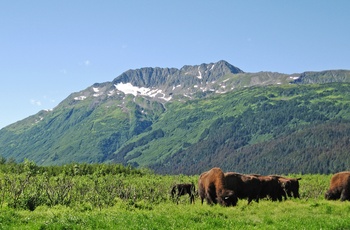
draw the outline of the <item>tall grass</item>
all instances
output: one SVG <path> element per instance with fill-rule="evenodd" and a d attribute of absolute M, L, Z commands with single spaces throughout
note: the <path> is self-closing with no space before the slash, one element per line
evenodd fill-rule
<path fill-rule="evenodd" d="M 272 202 L 268 200 L 262 200 L 258 203 L 254 202 L 247 206 L 247 200 L 239 200 L 238 206 L 226 208 L 218 205 L 212 206 L 205 204 L 201 204 L 200 199 L 196 197 L 195 204 L 190 204 L 188 196 L 180 197 L 177 203 L 172 200 L 169 193 L 172 186 L 177 183 L 191 183 L 197 184 L 198 176 L 186 176 L 182 175 L 170 176 L 163 176 L 150 173 L 135 173 L 131 171 L 111 174 L 92 171 L 86 174 L 79 173 L 73 170 L 73 173 L 55 173 L 51 174 L 46 172 L 35 173 L 37 169 L 30 167 L 17 173 L 3 172 L 0 176 L 0 229 L 350 229 L 350 202 L 326 201 L 323 196 L 329 185 L 331 175 L 288 175 L 292 177 L 301 177 L 300 184 L 301 199 L 290 199 L 280 202 Z M 75 170 L 77 166 L 72 166 Z"/>

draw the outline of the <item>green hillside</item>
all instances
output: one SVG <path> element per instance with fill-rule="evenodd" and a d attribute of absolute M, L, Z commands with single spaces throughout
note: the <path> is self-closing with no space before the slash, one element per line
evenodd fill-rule
<path fill-rule="evenodd" d="M 0 141 L 1 145 L 0 149 L 3 157 L 8 158 L 13 158 L 20 162 L 26 159 L 30 159 L 41 165 L 63 164 L 69 162 L 85 162 L 89 163 L 98 162 L 103 162 L 108 154 L 112 153 L 133 136 L 143 132 L 145 129 L 149 128 L 153 121 L 157 117 L 157 113 L 161 113 L 164 109 L 160 103 L 145 101 L 140 97 L 138 104 L 133 103 L 131 97 L 123 108 L 116 103 L 111 103 L 108 101 L 96 101 L 92 99 L 87 99 L 82 102 L 69 104 L 65 102 L 58 106 L 58 108 L 51 112 L 40 112 L 45 114 L 41 121 L 33 124 L 33 120 L 40 118 L 40 113 L 34 116 L 12 125 L 1 130 Z M 142 103 L 147 105 L 141 108 Z"/>
<path fill-rule="evenodd" d="M 197 174 L 214 166 L 244 172 L 255 172 L 264 174 L 275 173 L 329 173 L 350 168 L 350 162 L 347 158 L 350 143 L 348 139 L 350 131 L 350 92 L 348 83 L 302 84 L 308 79 L 316 79 L 315 74 L 306 73 L 295 82 L 300 84 L 290 84 L 285 80 L 292 78 L 284 75 L 285 82 L 280 82 L 279 74 L 266 72 L 253 74 L 238 73 L 221 82 L 238 86 L 235 90 L 219 94 L 202 94 L 198 90 L 198 99 L 184 100 L 185 97 L 165 103 L 151 98 L 121 94 L 88 97 L 84 100 L 77 100 L 78 97 L 95 94 L 92 87 L 81 92 L 72 94 L 52 111 L 43 111 L 0 130 L 0 153 L 2 157 L 14 159 L 19 162 L 29 159 L 40 165 L 59 165 L 73 162 L 86 163 L 116 162 L 139 167 L 149 167 L 159 173 L 168 173 Z M 114 88 L 112 83 L 93 85 L 108 92 Z M 322 82 L 333 71 L 320 74 Z M 238 85 L 246 80 L 251 87 Z M 342 77 L 343 71 L 337 71 L 335 77 Z M 346 71 L 344 82 L 348 76 Z"/>
<path fill-rule="evenodd" d="M 350 114 L 349 107 L 350 99 L 349 84 L 340 84 L 336 83 L 320 85 L 292 85 L 249 88 L 207 99 L 170 104 L 158 122 L 153 125 L 153 129 L 163 133 L 162 137 L 142 141 L 153 132 L 148 132 L 137 137 L 125 147 L 129 151 L 117 151 L 114 157 L 126 156 L 128 160 L 142 166 L 151 166 L 155 171 L 165 173 L 181 173 L 194 174 L 212 167 L 217 166 L 224 168 L 237 168 L 237 171 L 248 172 L 253 171 L 263 173 L 304 173 L 308 172 L 327 173 L 350 167 L 350 162 L 344 158 L 350 148 L 348 138 L 350 131 Z"/>

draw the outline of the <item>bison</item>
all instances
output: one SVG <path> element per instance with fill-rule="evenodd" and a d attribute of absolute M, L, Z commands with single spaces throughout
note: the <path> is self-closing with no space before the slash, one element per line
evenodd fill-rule
<path fill-rule="evenodd" d="M 233 190 L 238 198 L 243 199 L 247 198 L 248 200 L 248 204 L 250 204 L 252 200 L 259 202 L 259 197 L 262 186 L 261 187 L 261 182 L 257 177 L 238 173 L 230 172 L 224 173 L 225 177 L 226 188 Z"/>
<path fill-rule="evenodd" d="M 286 194 L 281 185 L 277 177 L 271 176 L 266 176 L 252 175 L 254 176 L 258 179 L 259 179 L 261 183 L 260 198 L 269 198 L 273 201 L 278 201 L 276 200 L 282 201 L 282 195 L 286 200 Z"/>
<path fill-rule="evenodd" d="M 232 190 L 226 188 L 224 174 L 220 168 L 213 168 L 208 171 L 201 174 L 199 178 L 198 185 L 198 192 L 201 199 L 202 205 L 204 200 L 205 199 L 209 205 L 220 203 L 223 206 L 235 206 L 237 203 L 237 197 Z"/>
<path fill-rule="evenodd" d="M 325 194 L 325 199 L 330 200 L 334 200 L 341 199 L 339 200 L 343 201 L 347 200 L 350 201 L 350 171 L 343 171 L 345 172 L 340 172 L 333 175 L 330 182 L 330 187 L 326 193 Z"/>
<path fill-rule="evenodd" d="M 172 187 L 171 194 L 172 198 L 177 200 L 178 202 L 178 198 L 181 196 L 188 194 L 190 198 L 190 203 L 194 203 L 195 189 L 195 185 L 192 183 L 185 183 L 181 184 L 177 184 Z"/>
<path fill-rule="evenodd" d="M 277 175 L 272 175 L 277 178 L 285 192 L 288 196 L 289 197 L 300 198 L 299 191 L 299 180 L 301 180 L 301 178 L 289 178 Z"/>

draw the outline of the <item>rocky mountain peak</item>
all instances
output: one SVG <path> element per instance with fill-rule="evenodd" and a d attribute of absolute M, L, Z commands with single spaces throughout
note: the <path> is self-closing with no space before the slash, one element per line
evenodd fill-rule
<path fill-rule="evenodd" d="M 132 95 L 136 97 L 143 97 L 153 101 L 157 101 L 162 103 L 177 100 L 181 101 L 206 97 L 215 94 L 220 94 L 229 92 L 239 88 L 248 87 L 255 85 L 272 85 L 296 83 L 299 84 L 311 83 L 342 82 L 349 82 L 350 76 L 349 71 L 339 71 L 307 72 L 300 74 L 295 74 L 291 75 L 269 72 L 247 73 L 223 60 L 214 63 L 195 65 L 186 65 L 179 69 L 173 68 L 148 67 L 126 71 L 110 82 L 96 84 L 80 92 L 72 94 L 69 104 L 78 102 L 90 98 L 97 104 L 105 100 L 116 100 L 123 102 L 125 95 Z"/>
<path fill-rule="evenodd" d="M 157 87 L 162 85 L 166 85 L 170 87 L 177 85 L 181 82 L 187 82 L 191 84 L 197 84 L 204 81 L 207 82 L 214 81 L 223 76 L 230 74 L 243 73 L 243 71 L 225 61 L 221 60 L 221 61 L 215 63 L 205 64 L 190 66 L 192 65 L 184 65 L 181 69 L 171 68 L 158 68 L 160 67 L 153 68 L 149 67 L 126 71 L 112 81 L 114 84 L 123 83 L 130 83 L 135 86 L 142 87 Z M 189 79 L 190 76 L 194 79 Z"/>
<path fill-rule="evenodd" d="M 243 73 L 243 71 L 225 61 L 221 60 L 221 61 L 214 63 L 204 64 L 192 66 L 186 65 L 180 69 L 180 73 L 181 72 L 185 75 L 190 75 L 195 77 L 202 81 L 207 82 L 215 81 L 222 77 L 226 75 L 231 74 Z"/>
<path fill-rule="evenodd" d="M 204 64 L 191 66 L 192 65 L 184 65 L 181 69 L 173 68 L 163 68 L 157 67 L 153 68 L 149 67 L 126 71 L 112 81 L 113 84 L 117 90 L 127 93 L 137 95 L 151 96 L 155 99 L 166 100 L 171 100 L 173 96 L 178 95 L 181 97 L 190 97 L 197 92 L 216 91 L 212 86 L 213 83 L 219 81 L 219 80 L 224 81 L 223 77 L 234 74 L 243 73 L 243 71 L 223 60 L 215 63 Z"/>

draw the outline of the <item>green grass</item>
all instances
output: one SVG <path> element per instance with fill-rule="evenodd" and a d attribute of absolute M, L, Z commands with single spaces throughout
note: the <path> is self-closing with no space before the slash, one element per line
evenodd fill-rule
<path fill-rule="evenodd" d="M 172 186 L 176 183 L 197 183 L 199 176 L 173 175 L 164 176 L 146 172 L 140 173 L 124 167 L 96 165 L 89 168 L 85 165 L 76 165 L 60 166 L 53 168 L 39 168 L 29 161 L 21 165 L 14 165 L 6 164 L 0 167 L 3 171 L 0 176 L 0 229 L 136 229 L 262 229 L 350 229 L 350 202 L 328 201 L 324 199 L 324 193 L 328 188 L 331 175 L 301 174 L 287 175 L 296 178 L 301 177 L 300 184 L 300 190 L 301 199 L 290 199 L 280 202 L 274 202 L 261 199 L 259 203 L 253 202 L 248 206 L 246 200 L 239 200 L 238 205 L 234 207 L 222 207 L 218 205 L 211 206 L 206 203 L 202 204 L 197 196 L 194 204 L 189 204 L 189 196 L 181 196 L 177 205 L 171 198 L 169 193 Z M 27 201 L 35 201 L 35 209 L 31 212 Z M 69 169 L 77 169 L 82 175 L 77 175 Z M 113 174 L 106 174 L 108 170 L 119 169 Z M 66 194 L 66 186 L 72 186 Z M 23 167 L 24 172 L 17 171 Z M 40 173 L 44 169 L 48 170 Z"/>
<path fill-rule="evenodd" d="M 350 206 L 349 202 L 330 201 L 320 200 L 290 200 L 283 202 L 260 201 L 259 203 L 253 203 L 247 206 L 246 201 L 240 201 L 237 207 L 226 208 L 219 206 L 210 206 L 206 204 L 201 205 L 198 199 L 194 205 L 186 204 L 184 200 L 178 205 L 167 201 L 163 204 L 154 205 L 140 204 L 136 206 L 123 203 L 118 203 L 113 207 L 100 210 L 91 210 L 77 209 L 61 206 L 57 206 L 50 208 L 42 206 L 32 212 L 28 211 L 17 211 L 6 208 L 2 208 L 0 214 L 0 229 L 251 229 L 346 229 L 350 227 Z"/>

